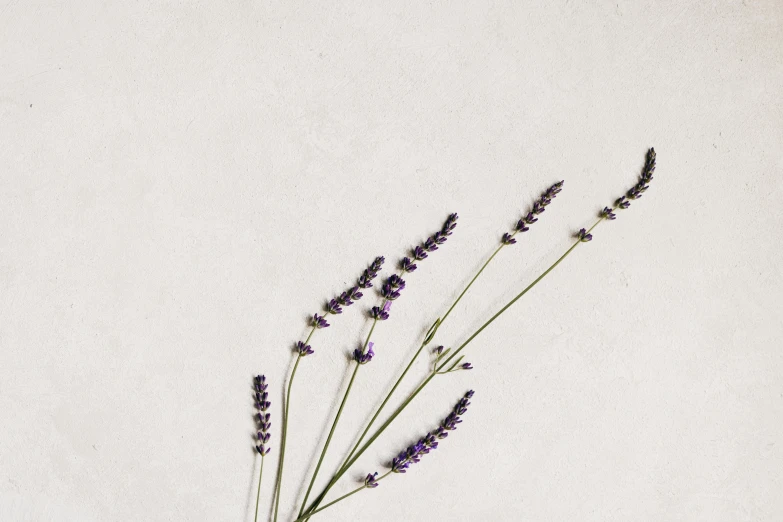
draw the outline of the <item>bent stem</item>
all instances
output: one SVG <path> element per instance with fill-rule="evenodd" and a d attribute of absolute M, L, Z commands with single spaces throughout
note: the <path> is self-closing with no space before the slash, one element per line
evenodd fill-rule
<path fill-rule="evenodd" d="M 327 451 L 349 395 L 353 384 L 361 364 L 357 363 L 342 400 L 335 418 L 333 422 L 328 436 L 321 453 L 316 467 L 311 479 L 298 515 L 300 517 L 302 516 L 309 496 Z M 363 352 L 366 351 L 368 344 L 378 321 L 377 317 L 373 322 L 370 330 L 363 346 Z"/>
<path fill-rule="evenodd" d="M 564 254 L 522 291 L 513 298 L 480 327 L 434 371 L 427 377 L 391 415 L 374 433 L 370 438 L 341 468 L 335 475 L 326 490 L 318 498 L 322 498 L 326 491 L 339 480 L 356 461 L 412 401 L 429 383 L 435 376 L 485 329 L 509 308 L 534 287 L 569 255 L 582 241 L 577 240 Z M 587 232 L 591 231 L 604 219 L 599 219 Z"/>
<path fill-rule="evenodd" d="M 280 496 L 286 445 L 291 391 L 298 365 L 302 358 L 301 352 L 297 357 L 289 380 L 285 402 L 283 424 L 281 432 L 280 458 L 278 466 L 275 489 L 274 521 L 277 521 L 278 515 Z M 314 325 L 304 343 L 305 345 L 308 343 L 317 327 L 317 325 Z"/>
<path fill-rule="evenodd" d="M 258 485 L 256 504 L 254 521 L 257 522 L 258 518 L 258 512 L 261 486 L 263 470 L 264 460 L 263 454 L 261 457 L 261 461 L 259 474 Z"/>
<path fill-rule="evenodd" d="M 369 489 L 364 484 L 354 490 L 323 506 L 309 513 L 299 517 L 293 522 L 301 522 L 308 519 L 312 516 L 345 499 L 365 489 Z M 385 474 L 375 480 L 376 483 L 387 477 L 387 476 L 393 472 L 390 470 Z"/>

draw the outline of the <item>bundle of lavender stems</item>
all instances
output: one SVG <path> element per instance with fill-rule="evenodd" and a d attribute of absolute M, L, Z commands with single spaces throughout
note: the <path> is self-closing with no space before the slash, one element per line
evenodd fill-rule
<path fill-rule="evenodd" d="M 639 181 L 610 207 L 603 207 L 592 227 L 576 231 L 574 243 L 548 268 L 500 309 L 456 348 L 437 347 L 431 350 L 430 372 L 379 425 L 378 420 L 402 382 L 458 304 L 501 250 L 516 243 L 539 219 L 563 188 L 564 182 L 560 181 L 550 186 L 518 221 L 512 230 L 503 234 L 497 247 L 448 308 L 430 327 L 417 350 L 358 437 L 356 443 L 323 489 L 313 496 L 313 488 L 361 367 L 371 362 L 375 354 L 372 336 L 379 322 L 388 320 L 392 312 L 392 303 L 402 297 L 407 284 L 406 280 L 428 257 L 444 245 L 457 227 L 457 213 L 450 214 L 441 228 L 399 261 L 396 272 L 378 281 L 386 259 L 380 255 L 359 275 L 355 284 L 327 302 L 322 313 L 314 313 L 310 320 L 310 329 L 305 339 L 296 342 L 293 347 L 294 364 L 285 389 L 278 463 L 274 488 L 272 520 L 278 522 L 281 493 L 284 483 L 286 441 L 296 372 L 302 359 L 316 353 L 310 343 L 316 331 L 328 328 L 331 321 L 361 299 L 376 284 L 381 302 L 370 307 L 367 313 L 372 325 L 363 343 L 354 350 L 351 362 L 353 370 L 301 502 L 295 522 L 303 522 L 334 505 L 362 491 L 377 488 L 380 482 L 390 476 L 404 474 L 430 452 L 460 424 L 474 394 L 472 390 L 463 395 L 446 418 L 433 430 L 389 460 L 389 469 L 382 474 L 374 470 L 353 490 L 329 502 L 327 496 L 338 482 L 407 407 L 435 377 L 472 369 L 471 363 L 464 361 L 463 351 L 478 335 L 551 272 L 580 245 L 593 239 L 592 231 L 602 222 L 616 220 L 617 211 L 626 209 L 648 189 L 656 166 L 655 149 L 649 148 Z M 255 449 L 260 458 L 255 515 L 257 522 L 264 462 L 271 449 L 270 403 L 266 376 L 258 375 L 253 380 L 253 394 L 257 432 Z"/>

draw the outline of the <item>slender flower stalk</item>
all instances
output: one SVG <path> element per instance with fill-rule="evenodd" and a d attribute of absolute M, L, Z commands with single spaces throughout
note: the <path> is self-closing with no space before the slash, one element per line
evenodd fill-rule
<path fill-rule="evenodd" d="M 263 473 L 264 459 L 271 449 L 267 445 L 271 436 L 269 430 L 271 426 L 269 408 L 271 404 L 268 398 L 266 379 L 264 375 L 259 375 L 254 378 L 254 392 L 255 406 L 257 410 L 256 417 L 258 429 L 257 438 L 258 443 L 256 449 L 261 456 L 255 513 L 255 521 L 257 522 L 261 485 Z"/>
<path fill-rule="evenodd" d="M 330 326 L 325 317 L 316 313 L 311 318 L 311 329 L 305 341 L 297 342 L 295 348 L 296 357 L 293 369 L 289 378 L 285 402 L 281 437 L 280 452 L 275 489 L 274 520 L 276 522 L 278 517 L 281 487 L 282 483 L 287 436 L 291 390 L 299 363 L 303 357 L 313 354 L 314 350 L 308 343 L 317 329 L 322 329 Z M 365 269 L 358 279 L 356 285 L 348 289 L 326 303 L 325 312 L 334 315 L 342 313 L 342 307 L 349 307 L 364 296 L 359 289 L 372 288 L 372 282 L 377 276 L 380 271 L 385 260 L 384 256 L 378 256 L 367 269 Z"/>
<path fill-rule="evenodd" d="M 346 405 L 353 383 L 360 367 L 371 361 L 374 354 L 370 340 L 378 321 L 388 319 L 391 303 L 400 297 L 402 290 L 407 286 L 401 275 L 415 271 L 417 267 L 413 260 L 408 257 L 404 257 L 400 264 L 401 273 L 392 275 L 385 280 L 380 292 L 385 302 L 379 307 L 373 307 L 368 314 L 373 320 L 371 328 L 362 347 L 355 350 L 353 359 L 357 362 L 343 397 L 307 489 L 298 516 L 302 516 L 307 505 L 307 501 L 311 492 L 345 405 Z M 428 257 L 428 253 L 438 250 L 438 245 L 445 243 L 456 227 L 458 217 L 457 213 L 451 213 L 441 229 L 425 240 L 423 244 L 413 248 L 411 255 L 415 260 L 420 261 Z"/>
<path fill-rule="evenodd" d="M 448 432 L 456 430 L 458 424 L 462 422 L 461 416 L 465 414 L 474 394 L 473 390 L 470 390 L 459 400 L 450 413 L 435 430 L 431 431 L 393 458 L 390 465 L 390 470 L 378 478 L 378 472 L 371 473 L 366 476 L 362 485 L 333 501 L 298 518 L 295 522 L 300 522 L 361 491 L 378 487 L 380 481 L 392 474 L 405 474 L 411 465 L 418 463 L 423 456 L 438 448 L 439 441 L 448 437 Z"/>
<path fill-rule="evenodd" d="M 385 407 L 424 349 L 432 340 L 436 332 L 479 277 L 500 251 L 506 246 L 516 243 L 515 235 L 529 231 L 530 225 L 538 221 L 537 215 L 543 214 L 544 210 L 562 190 L 565 181 L 561 180 L 548 188 L 535 202 L 526 215 L 519 219 L 514 229 L 509 233 L 505 233 L 501 239 L 501 243 L 477 272 L 446 311 L 442 318 L 437 319 L 430 329 L 422 343 L 374 414 L 370 421 L 341 465 L 340 469 L 344 468 L 354 455 Z M 409 272 L 415 270 L 416 266 L 410 258 L 406 257 L 401 263 L 402 269 Z M 332 480 L 310 508 L 310 510 L 314 509 L 333 485 L 336 480 Z M 456 222 L 445 225 L 442 233 L 449 235 L 455 226 Z M 466 363 L 457 369 L 467 370 L 472 369 L 471 363 Z M 377 312 L 375 307 L 372 312 Z M 441 238 L 443 242 L 446 238 Z"/>
<path fill-rule="evenodd" d="M 331 480 L 324 491 L 318 498 L 322 498 L 325 494 L 349 469 L 399 415 L 432 380 L 436 376 L 476 338 L 486 328 L 533 288 L 551 272 L 582 243 L 592 239 L 591 231 L 603 220 L 612 220 L 613 210 L 618 209 L 626 209 L 630 204 L 629 199 L 634 200 L 640 198 L 642 193 L 646 191 L 652 178 L 656 163 L 655 151 L 651 148 L 648 152 L 646 161 L 640 181 L 622 197 L 616 201 L 613 209 L 604 208 L 599 215 L 599 219 L 588 230 L 582 229 L 577 235 L 577 240 L 548 268 L 474 332 L 438 366 L 434 368 L 429 375 L 402 403 L 373 434 L 361 448 L 355 450 Z M 543 212 L 539 206 L 539 213 Z"/>

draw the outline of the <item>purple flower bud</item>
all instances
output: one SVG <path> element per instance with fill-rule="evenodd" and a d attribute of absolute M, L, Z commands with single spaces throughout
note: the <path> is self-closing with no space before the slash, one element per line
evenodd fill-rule
<path fill-rule="evenodd" d="M 448 217 L 442 228 L 441 233 L 446 236 L 450 236 L 455 228 L 456 228 L 458 217 L 457 213 L 451 213 Z"/>
<path fill-rule="evenodd" d="M 583 227 L 577 234 L 577 238 L 582 242 L 588 242 L 592 240 L 592 235 L 588 233 L 587 232 Z"/>
<path fill-rule="evenodd" d="M 512 235 L 508 233 L 504 233 L 503 237 L 502 238 L 502 243 L 506 245 L 516 244 L 516 239 L 514 239 Z"/>
<path fill-rule="evenodd" d="M 342 309 L 340 305 L 337 300 L 333 299 L 327 303 L 327 304 L 325 308 L 326 312 L 333 314 L 338 314 L 342 313 Z"/>
<path fill-rule="evenodd" d="M 623 196 L 617 200 L 615 204 L 615 206 L 622 209 L 626 209 L 630 207 L 630 202 L 628 201 L 627 200 L 625 196 Z"/>
<path fill-rule="evenodd" d="M 306 345 L 303 341 L 298 341 L 295 346 L 295 351 L 302 357 L 313 354 L 314 352 L 310 345 Z"/>
<path fill-rule="evenodd" d="M 366 488 L 375 488 L 379 485 L 377 481 L 377 479 L 378 473 L 376 472 L 374 473 L 368 474 L 364 482 Z"/>
<path fill-rule="evenodd" d="M 392 287 L 396 289 L 400 289 L 400 290 L 405 288 L 405 281 L 400 277 L 395 274 L 391 276 L 387 279 L 387 283 L 391 285 Z"/>
<path fill-rule="evenodd" d="M 258 427 L 257 439 L 258 443 L 255 448 L 262 457 L 268 454 L 272 450 L 267 445 L 271 437 L 269 431 L 271 424 L 269 421 L 270 415 L 267 411 L 271 405 L 268 400 L 267 385 L 265 375 L 259 375 L 254 378 L 254 388 L 256 391 L 254 395 L 256 409 L 258 410 L 256 416 Z"/>
<path fill-rule="evenodd" d="M 314 326 L 319 329 L 328 327 L 329 323 L 326 321 L 324 317 L 317 314 L 314 314 L 312 321 L 313 326 Z"/>
<path fill-rule="evenodd" d="M 399 291 L 395 290 L 393 286 L 387 282 L 383 286 L 381 291 L 381 295 L 386 299 L 390 301 L 397 299 L 400 295 Z"/>
<path fill-rule="evenodd" d="M 535 218 L 534 213 L 530 212 L 522 219 L 528 224 L 532 224 L 538 221 L 538 218 Z"/>
<path fill-rule="evenodd" d="M 436 347 L 433 351 L 435 354 L 440 355 L 441 355 L 444 349 L 444 346 L 441 345 L 441 346 Z"/>
<path fill-rule="evenodd" d="M 617 215 L 613 213 L 613 210 L 608 207 L 606 207 L 600 212 L 599 216 L 602 218 L 610 220 L 615 220 Z"/>
<path fill-rule="evenodd" d="M 515 228 L 518 232 L 525 232 L 529 230 L 529 227 L 526 226 L 526 223 L 524 218 L 523 218 L 518 221 L 518 222 Z"/>
<path fill-rule="evenodd" d="M 384 320 L 388 319 L 389 315 L 387 310 L 385 310 L 386 307 L 385 304 L 383 309 L 377 306 L 372 307 L 370 311 L 370 317 L 379 320 Z M 391 304 L 388 300 L 386 304 Z"/>
<path fill-rule="evenodd" d="M 374 355 L 373 347 L 374 343 L 370 341 L 366 354 L 361 348 L 357 348 L 354 352 L 354 360 L 361 365 L 366 364 L 371 361 Z"/>
<path fill-rule="evenodd" d="M 465 370 L 469 370 L 473 369 L 473 368 L 471 364 L 472 363 L 466 362 L 460 365 L 461 369 Z"/>
<path fill-rule="evenodd" d="M 414 258 L 419 261 L 427 258 L 428 256 L 425 250 L 420 246 L 416 246 L 413 251 L 412 253 Z"/>
<path fill-rule="evenodd" d="M 423 246 L 426 250 L 430 252 L 434 251 L 438 249 L 437 244 L 433 237 L 429 237 L 425 242 Z"/>
<path fill-rule="evenodd" d="M 404 257 L 401 262 L 401 269 L 405 272 L 412 272 L 416 270 L 417 266 L 410 258 L 406 257 Z"/>

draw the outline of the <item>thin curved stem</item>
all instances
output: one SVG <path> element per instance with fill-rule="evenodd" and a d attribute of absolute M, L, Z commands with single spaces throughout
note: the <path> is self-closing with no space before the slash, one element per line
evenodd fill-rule
<path fill-rule="evenodd" d="M 362 485 L 354 490 L 323 506 L 309 513 L 299 517 L 293 522 L 301 522 L 337 503 L 365 489 L 369 489 L 364 485 Z M 388 476 L 392 471 L 387 472 L 387 473 L 375 480 L 376 483 Z"/>
<path fill-rule="evenodd" d="M 300 353 L 297 358 L 290 377 L 285 402 L 283 426 L 281 434 L 280 461 L 279 459 L 278 470 L 276 481 L 274 515 L 274 521 L 277 522 L 280 498 L 286 443 L 291 391 L 297 369 L 302 357 Z M 315 329 L 315 325 L 304 343 L 307 344 Z"/>
<path fill-rule="evenodd" d="M 429 383 L 437 374 L 441 370 L 486 328 L 509 308 L 534 287 L 569 255 L 582 241 L 576 241 L 564 254 L 522 291 L 513 298 L 480 327 L 432 373 L 424 380 L 375 432 L 365 444 L 346 463 L 335 475 L 327 488 L 327 490 L 339 480 L 356 461 L 412 401 Z M 599 219 L 588 231 L 592 231 L 603 219 Z"/>
<path fill-rule="evenodd" d="M 264 456 L 261 456 L 261 461 L 259 474 L 258 485 L 256 504 L 254 521 L 257 522 L 258 518 L 258 512 L 260 495 L 261 483 L 263 474 Z"/>
<path fill-rule="evenodd" d="M 355 379 L 361 365 L 357 362 L 351 378 L 331 427 L 330 431 L 321 453 L 307 490 L 302 504 L 298 516 L 302 516 L 307 503 L 308 498 L 320 469 L 325 456 L 346 403 Z M 363 345 L 363 352 L 366 351 L 368 344 L 378 321 L 377 317 L 373 322 L 367 337 Z"/>

